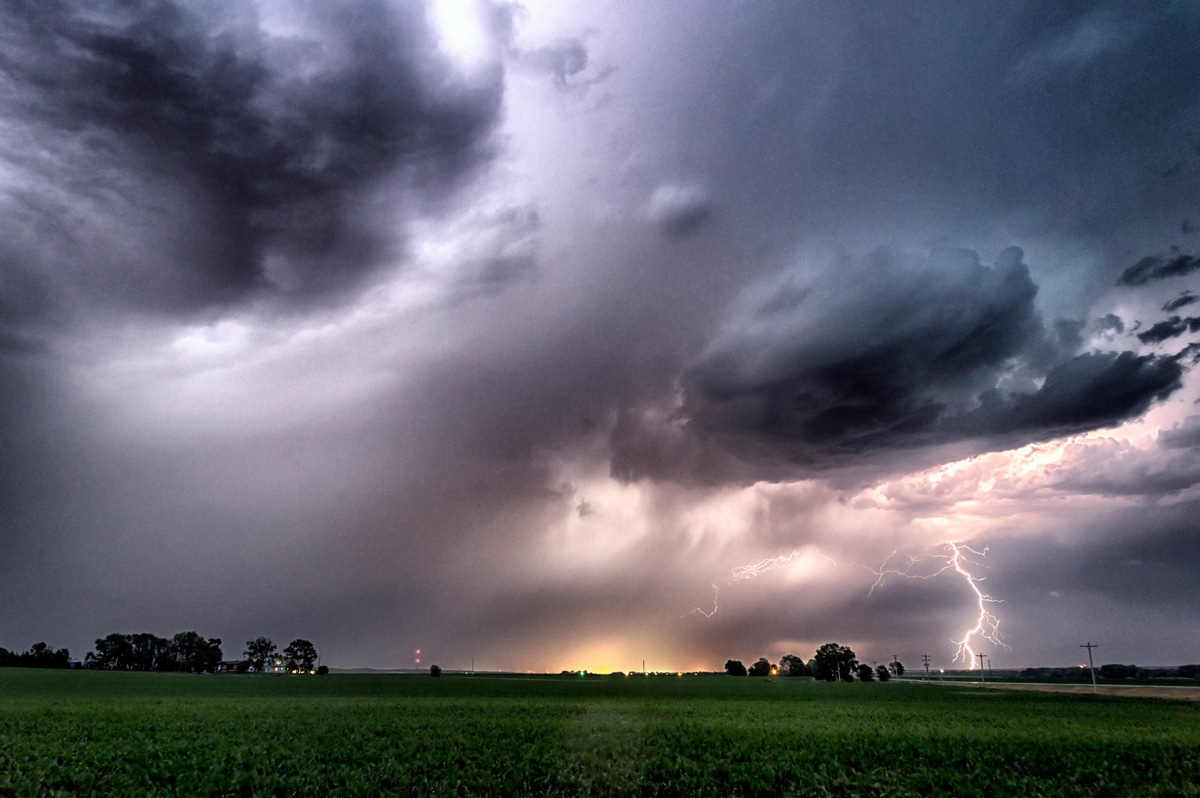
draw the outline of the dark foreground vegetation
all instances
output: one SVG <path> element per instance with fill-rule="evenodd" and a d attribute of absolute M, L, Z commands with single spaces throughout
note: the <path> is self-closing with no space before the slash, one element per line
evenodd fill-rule
<path fill-rule="evenodd" d="M 344 675 L 329 676 L 207 675 L 8 669 L 0 672 L 0 795 L 100 794 L 231 795 L 813 795 L 856 796 L 1022 795 L 1065 796 L 1200 796 L 1200 705 L 1179 702 L 1022 693 L 898 682 L 846 685 L 805 679 L 731 679 L 725 676 L 563 677 Z"/>

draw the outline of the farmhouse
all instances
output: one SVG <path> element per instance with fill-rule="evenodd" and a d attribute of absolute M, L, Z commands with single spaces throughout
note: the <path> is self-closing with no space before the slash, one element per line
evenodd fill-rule
<path fill-rule="evenodd" d="M 262 673 L 273 673 L 284 674 L 288 673 L 287 661 L 281 657 L 275 657 L 264 661 Z"/>
<path fill-rule="evenodd" d="M 247 660 L 237 660 L 235 661 L 222 661 L 218 663 L 215 673 L 253 673 L 255 669 L 251 661 Z"/>

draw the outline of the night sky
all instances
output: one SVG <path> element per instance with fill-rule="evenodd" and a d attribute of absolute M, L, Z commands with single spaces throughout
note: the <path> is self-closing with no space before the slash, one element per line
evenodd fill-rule
<path fill-rule="evenodd" d="M 200 631 L 237 657 L 249 638 L 311 639 L 328 666 L 396 668 L 422 664 L 520 670 L 720 669 L 726 660 L 811 653 L 828 640 L 851 646 L 862 659 L 948 667 L 985 594 L 1006 646 L 973 638 L 995 667 L 1078 664 L 1090 639 L 1100 662 L 1200 662 L 1200 382 L 1200 7 L 1185 3 L 885 4 L 754 0 L 589 1 L 359 0 L 0 0 L 0 646 L 21 650 L 42 639 L 81 658 L 106 633 Z M 974 585 L 951 566 L 949 542 L 972 548 Z M 755 577 L 736 569 L 778 559 Z"/>

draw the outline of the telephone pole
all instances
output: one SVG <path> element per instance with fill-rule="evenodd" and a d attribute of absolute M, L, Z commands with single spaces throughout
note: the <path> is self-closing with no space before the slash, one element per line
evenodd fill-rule
<path fill-rule="evenodd" d="M 1098 648 L 1098 645 L 1089 643 L 1090 641 L 1079 646 L 1088 649 L 1089 669 L 1091 673 L 1091 678 L 1093 686 L 1093 692 L 1098 693 L 1097 687 L 1095 671 L 1093 662 L 1092 651 L 1093 648 Z"/>
<path fill-rule="evenodd" d="M 922 654 L 921 657 L 924 665 L 925 673 L 926 680 L 928 680 L 929 674 L 930 660 L 930 656 L 927 654 Z"/>
<path fill-rule="evenodd" d="M 986 683 L 986 674 L 984 670 L 983 661 L 987 655 L 983 653 L 979 653 L 975 655 L 980 660 L 980 664 L 981 678 L 982 682 Z"/>

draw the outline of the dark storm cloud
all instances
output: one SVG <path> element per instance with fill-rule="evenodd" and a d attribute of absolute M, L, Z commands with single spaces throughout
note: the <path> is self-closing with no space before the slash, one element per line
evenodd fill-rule
<path fill-rule="evenodd" d="M 1079 349 L 1084 343 L 1082 333 L 1087 325 L 1083 320 L 1061 319 L 1055 322 L 1053 326 L 1059 342 L 1063 348 L 1072 351 Z"/>
<path fill-rule="evenodd" d="M 1167 312 L 1172 312 L 1180 308 L 1194 303 L 1200 301 L 1200 297 L 1186 290 L 1176 298 L 1165 303 L 1162 309 Z"/>
<path fill-rule="evenodd" d="M 1124 322 L 1115 314 L 1109 313 L 1093 321 L 1091 326 L 1092 330 L 1099 334 L 1109 336 L 1123 333 L 1125 330 Z"/>
<path fill-rule="evenodd" d="M 1182 369 L 1174 358 L 1148 355 L 1142 356 L 1126 351 L 1082 354 L 1055 366 L 1046 374 L 1044 384 L 1032 393 L 1012 392 L 1004 395 L 996 389 L 982 394 L 980 407 L 957 418 L 948 419 L 947 427 L 964 435 L 1014 434 L 1032 440 L 1114 425 L 1144 413 L 1153 401 L 1164 399 L 1181 387 Z"/>
<path fill-rule="evenodd" d="M 744 293 L 721 330 L 687 375 L 685 401 L 675 421 L 675 450 L 694 453 L 715 442 L 751 459 L 831 464 L 859 459 L 881 451 L 974 441 L 973 448 L 1008 446 L 1121 423 L 1179 388 L 1183 369 L 1174 358 L 1122 352 L 1071 353 L 1081 342 L 1078 323 L 1059 324 L 1057 334 L 1048 334 L 1034 305 L 1037 291 L 1018 249 L 1005 250 L 993 267 L 984 266 L 972 251 L 943 249 L 924 257 L 879 250 L 860 260 L 841 258 L 812 281 L 793 271 Z M 664 467 L 633 454 L 644 441 L 629 427 L 618 426 L 614 441 L 626 479 Z M 704 442 L 688 441 L 683 433 L 693 433 Z"/>
<path fill-rule="evenodd" d="M 14 132 L 0 142 L 3 161 L 28 177 L 25 186 L 7 193 L 8 225 L 34 223 L 48 232 L 33 252 L 17 253 L 16 271 L 31 274 L 62 271 L 63 263 L 83 259 L 75 279 L 106 292 L 113 277 L 136 305 L 201 307 L 261 290 L 311 295 L 350 284 L 385 256 L 391 240 L 367 201 L 373 187 L 402 167 L 416 171 L 427 194 L 485 155 L 486 137 L 497 117 L 502 88 L 498 70 L 476 85 L 458 81 L 437 51 L 421 5 L 378 2 L 299 4 L 291 10 L 310 32 L 273 36 L 242 3 L 205 7 L 163 0 L 82 5 L 53 0 L 7 3 L 0 11 L 0 102 Z M 60 229 L 54 229 L 56 212 L 68 215 Z"/>
<path fill-rule="evenodd" d="M 1160 343 L 1166 340 L 1177 337 L 1187 332 L 1193 332 L 1200 331 L 1200 317 L 1182 318 L 1178 316 L 1173 316 L 1168 319 L 1155 324 L 1147 331 L 1137 334 L 1138 339 L 1145 343 Z"/>
<path fill-rule="evenodd" d="M 1151 282 L 1190 274 L 1200 268 L 1200 259 L 1184 253 L 1178 253 L 1170 257 L 1154 256 L 1146 256 L 1133 266 L 1127 268 L 1118 279 L 1117 286 L 1141 286 Z"/>

